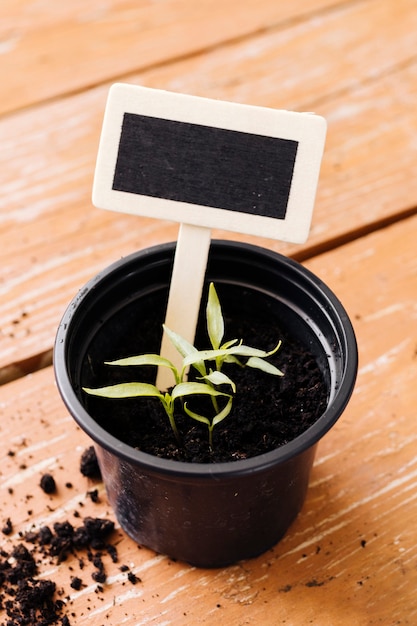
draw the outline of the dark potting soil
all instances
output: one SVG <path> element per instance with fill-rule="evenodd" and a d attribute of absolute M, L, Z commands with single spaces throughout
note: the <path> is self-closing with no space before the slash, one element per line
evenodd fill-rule
<path fill-rule="evenodd" d="M 65 560 L 70 553 L 76 554 L 82 550 L 86 552 L 96 568 L 92 575 L 97 582 L 104 582 L 106 577 L 101 556 L 103 551 L 108 552 L 113 559 L 117 558 L 114 546 L 107 544 L 107 539 L 114 529 L 114 524 L 111 520 L 87 517 L 81 526 L 75 528 L 70 522 L 55 523 L 52 530 L 47 526 L 41 527 L 38 532 L 27 533 L 13 548 L 10 554 L 2 550 L 0 557 L 0 586 L 8 594 L 0 598 L 0 608 L 4 609 L 9 619 L 3 623 L 7 626 L 47 626 L 58 623 L 69 625 L 69 620 L 64 611 L 66 602 L 57 596 L 55 581 L 38 578 L 39 570 L 36 555 L 40 553 L 45 558 L 50 558 L 59 563 Z M 23 541 L 30 545 L 31 549 L 24 545 Z"/>
<path fill-rule="evenodd" d="M 101 479 L 101 473 L 97 458 L 95 452 L 94 448 L 95 447 L 91 446 L 85 449 L 81 457 L 80 464 L 80 471 L 82 475 L 88 478 L 95 479 Z"/>
<path fill-rule="evenodd" d="M 72 611 L 70 595 L 62 588 L 57 588 L 55 581 L 42 577 L 42 565 L 57 563 L 63 566 L 70 554 L 77 557 L 80 575 L 74 575 L 75 570 L 74 559 L 68 567 L 69 587 L 76 591 L 86 586 L 84 569 L 86 559 L 93 565 L 92 578 L 97 584 L 98 593 L 107 577 L 105 562 L 105 554 L 114 563 L 118 562 L 117 548 L 112 542 L 114 531 L 114 521 L 105 518 L 87 517 L 80 524 L 74 525 L 67 520 L 24 533 L 19 533 L 8 549 L 0 548 L 0 606 L 1 626 L 70 626 L 75 615 Z M 85 450 L 81 458 L 80 470 L 85 476 L 87 471 L 98 479 L 100 475 L 94 449 L 91 447 Z M 51 474 L 45 474 L 41 477 L 40 486 L 45 493 L 50 494 L 50 486 L 56 483 Z M 132 584 L 137 584 L 140 580 L 127 565 L 120 565 L 119 570 L 126 573 L 126 579 Z M 13 532 L 13 523 L 9 517 L 0 531 L 9 538 Z"/>
<path fill-rule="evenodd" d="M 39 557 L 58 563 L 65 561 L 69 554 L 76 554 L 79 558 L 80 569 L 84 568 L 81 554 L 85 554 L 95 567 L 91 577 L 98 583 L 106 582 L 106 574 L 102 557 L 105 552 L 109 555 L 113 562 L 117 562 L 117 549 L 108 541 L 115 528 L 113 521 L 106 519 L 87 517 L 80 526 L 75 527 L 68 521 L 54 524 L 53 529 L 43 525 L 37 532 L 33 531 L 25 534 L 13 547 L 10 553 L 1 549 L 0 558 L 0 587 L 5 593 L 0 595 L 0 610 L 4 609 L 8 619 L 2 623 L 6 626 L 47 626 L 58 623 L 67 626 L 71 623 L 65 613 L 66 601 L 63 591 L 59 594 L 54 581 L 39 578 Z M 79 589 L 83 583 L 79 577 L 73 577 L 70 586 L 74 589 Z"/>
<path fill-rule="evenodd" d="M 48 473 L 45 473 L 41 478 L 40 485 L 43 491 L 47 494 L 51 494 L 56 492 L 56 486 L 55 481 L 52 475 Z"/>
<path fill-rule="evenodd" d="M 268 309 L 268 301 L 260 302 L 258 293 L 255 300 L 245 304 L 232 297 L 223 309 L 225 320 L 225 340 L 237 338 L 247 345 L 269 351 L 282 339 L 282 347 L 268 360 L 284 372 L 284 377 L 277 377 L 248 367 L 244 368 L 234 365 L 225 365 L 224 370 L 235 382 L 237 386 L 232 412 L 214 428 L 212 450 L 209 445 L 207 427 L 178 411 L 174 417 L 182 440 L 179 445 L 170 426 L 167 416 L 159 400 L 155 398 L 109 399 L 84 395 L 83 399 L 91 415 L 114 436 L 133 447 L 156 456 L 181 461 L 198 463 L 225 462 L 248 458 L 270 451 L 294 439 L 311 426 L 327 408 L 328 390 L 323 363 L 319 364 L 309 345 L 308 332 L 304 329 L 303 341 L 297 340 L 291 326 L 280 322 L 279 312 Z M 154 382 L 156 372 L 150 368 L 131 368 L 103 365 L 103 361 L 141 353 L 159 352 L 161 320 L 154 315 L 149 319 L 137 319 L 138 312 L 133 308 L 128 319 L 119 320 L 119 327 L 114 321 L 104 326 L 95 343 L 91 347 L 85 363 L 82 381 L 83 386 L 96 387 L 128 381 Z M 187 397 L 187 405 L 192 411 L 212 417 L 213 412 L 210 398 Z M 198 329 L 196 344 L 201 350 L 209 347 L 204 321 Z M 114 345 L 114 337 L 119 337 L 119 342 Z M 120 340 L 124 333 L 125 341 Z M 230 386 L 223 390 L 229 392 Z"/>

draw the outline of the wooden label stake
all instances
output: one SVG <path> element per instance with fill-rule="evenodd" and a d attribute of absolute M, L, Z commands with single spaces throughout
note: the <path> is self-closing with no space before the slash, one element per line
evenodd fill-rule
<path fill-rule="evenodd" d="M 193 344 L 197 323 L 211 238 L 211 232 L 208 228 L 185 224 L 181 224 L 178 237 L 169 294 L 165 323 L 170 328 Z M 170 360 L 180 371 L 182 359 L 164 332 L 162 340 L 161 355 Z M 172 385 L 172 374 L 166 367 L 159 367 L 156 385 L 161 391 Z"/>
<path fill-rule="evenodd" d="M 117 83 L 111 87 L 104 117 L 93 188 L 93 203 L 100 208 L 179 222 L 181 226 L 176 251 L 166 319 L 167 326 L 193 343 L 210 242 L 210 229 L 216 228 L 302 244 L 308 238 L 326 132 L 326 123 L 323 118 L 309 113 L 298 113 L 213 100 Z M 178 366 L 182 362 L 164 339 L 161 354 Z M 161 390 L 172 384 L 159 372 L 157 384 Z"/>

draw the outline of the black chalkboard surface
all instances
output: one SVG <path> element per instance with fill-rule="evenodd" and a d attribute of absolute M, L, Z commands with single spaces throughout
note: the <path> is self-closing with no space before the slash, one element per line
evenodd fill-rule
<path fill-rule="evenodd" d="M 228 210 L 266 216 L 278 219 L 285 219 L 297 150 L 297 141 L 165 119 L 130 113 L 124 113 L 113 184 L 113 190 Z"/>

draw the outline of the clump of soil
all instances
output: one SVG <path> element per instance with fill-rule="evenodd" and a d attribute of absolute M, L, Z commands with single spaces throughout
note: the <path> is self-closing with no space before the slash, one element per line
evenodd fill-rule
<path fill-rule="evenodd" d="M 42 527 L 38 532 L 27 533 L 24 538 L 25 542 L 31 545 L 31 551 L 22 542 L 15 545 L 10 554 L 2 550 L 0 564 L 0 586 L 11 599 L 6 599 L 6 595 L 2 594 L 0 605 L 5 611 L 10 620 L 6 622 L 5 626 L 19 625 L 24 626 L 46 626 L 58 623 L 69 624 L 68 618 L 62 614 L 66 602 L 56 598 L 56 586 L 53 581 L 38 579 L 39 571 L 35 555 L 40 553 L 44 559 L 51 557 L 58 563 L 64 561 L 70 553 L 79 556 L 82 551 L 95 566 L 92 576 L 96 582 L 103 583 L 107 579 L 102 558 L 103 551 L 109 553 L 113 561 L 117 562 L 117 549 L 106 541 L 114 529 L 114 524 L 111 520 L 87 517 L 79 528 L 74 528 L 68 521 L 54 524 L 53 530 L 46 526 Z"/>
<path fill-rule="evenodd" d="M 45 473 L 41 478 L 40 485 L 43 491 L 47 494 L 52 494 L 56 492 L 56 484 L 54 479 L 52 475 L 48 473 Z"/>
<path fill-rule="evenodd" d="M 319 362 L 310 346 L 314 341 L 307 328 L 303 328 L 303 341 L 298 339 L 292 328 L 280 323 L 280 312 L 268 310 L 268 302 L 260 301 L 257 293 L 255 303 L 251 301 L 247 307 L 229 303 L 230 311 L 225 314 L 225 339 L 242 339 L 244 344 L 270 351 L 282 339 L 282 347 L 268 360 L 284 372 L 284 377 L 277 377 L 248 367 L 243 369 L 236 365 L 225 365 L 224 370 L 236 384 L 237 388 L 231 413 L 214 428 L 213 449 L 209 448 L 207 427 L 185 415 L 181 410 L 181 401 L 176 401 L 177 413 L 175 418 L 181 438 L 180 445 L 174 435 L 165 412 L 159 400 L 154 398 L 112 399 L 84 395 L 83 399 L 90 414 L 94 416 L 98 423 L 116 437 L 131 446 L 153 455 L 175 460 L 198 463 L 225 462 L 248 458 L 270 451 L 296 438 L 313 424 L 326 409 L 328 398 L 325 364 Z M 91 346 L 85 365 L 82 384 L 89 387 L 98 387 L 121 382 L 137 381 L 154 383 L 155 372 L 152 368 L 104 366 L 103 361 L 144 352 L 136 351 L 132 338 L 139 327 L 143 334 L 143 346 L 145 352 L 159 352 L 155 347 L 160 345 L 160 332 L 154 320 L 138 320 L 133 311 L 132 321 L 125 319 L 105 325 Z M 214 413 L 210 399 L 190 397 L 186 399 L 189 408 L 197 413 L 212 417 Z M 201 349 L 209 347 L 204 320 L 198 329 L 196 345 Z M 125 332 L 126 344 L 121 339 L 116 346 L 114 337 L 122 337 Z M 224 391 L 229 392 L 231 387 L 225 386 Z M 134 331 L 128 326 L 135 324 Z"/>
<path fill-rule="evenodd" d="M 63 626 L 69 623 L 62 614 L 64 602 L 55 598 L 56 586 L 54 582 L 49 580 L 34 579 L 38 572 L 38 567 L 34 557 L 24 545 L 20 543 L 13 548 L 11 554 L 2 551 L 0 565 L 0 579 L 1 587 L 6 593 L 1 595 L 0 609 L 5 610 L 8 620 L 4 622 L 5 626 L 35 626 L 47 626 L 58 623 L 58 618 Z"/>
<path fill-rule="evenodd" d="M 54 523 L 52 528 L 45 526 L 20 536 L 9 551 L 0 548 L 0 612 L 4 611 L 7 617 L 1 626 L 50 626 L 55 625 L 70 626 L 70 621 L 66 611 L 68 597 L 63 589 L 57 589 L 54 581 L 42 578 L 42 563 L 63 563 L 71 555 L 76 555 L 80 570 L 84 569 L 86 560 L 93 565 L 92 579 L 100 585 L 106 581 L 107 576 L 103 556 L 108 555 L 114 564 L 118 561 L 117 548 L 110 542 L 114 529 L 114 522 L 107 519 L 86 517 L 79 526 L 74 526 L 68 521 Z M 98 466 L 93 447 L 85 451 L 82 457 L 97 474 Z M 42 487 L 46 494 L 51 493 L 49 488 L 52 484 L 56 487 L 54 478 L 48 474 L 41 478 Z M 70 575 L 70 587 L 78 591 L 84 584 L 81 576 Z M 133 585 L 139 581 L 126 565 L 119 568 L 127 573 L 127 578 Z M 8 537 L 13 531 L 13 525 L 9 517 L 1 530 Z"/>
<path fill-rule="evenodd" d="M 95 452 L 94 447 L 90 445 L 83 453 L 81 457 L 80 464 L 80 470 L 81 474 L 88 478 L 100 480 L 101 478 L 101 473 Z"/>

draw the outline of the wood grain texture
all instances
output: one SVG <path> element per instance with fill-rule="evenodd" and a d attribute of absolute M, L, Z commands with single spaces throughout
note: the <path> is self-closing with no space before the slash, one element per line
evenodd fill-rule
<path fill-rule="evenodd" d="M 42 576 L 51 577 L 69 594 L 68 608 L 73 624 L 99 626 L 105 623 L 177 625 L 226 623 L 237 626 L 246 624 L 285 625 L 312 624 L 327 626 L 413 624 L 417 619 L 417 548 L 415 522 L 417 511 L 417 438 L 415 427 L 417 356 L 417 268 L 415 252 L 416 216 L 311 260 L 306 265 L 323 278 L 337 293 L 353 318 L 360 349 L 360 367 L 357 388 L 345 414 L 320 444 L 305 507 L 283 541 L 261 557 L 220 570 L 198 570 L 140 548 L 118 529 L 113 538 L 120 552 L 118 565 L 105 558 L 108 579 L 101 593 L 91 578 L 91 564 L 80 573 L 75 557 L 60 564 L 43 563 Z M 89 441 L 70 419 L 56 391 L 51 367 L 3 386 L 0 391 L 0 432 L 6 442 L 2 452 L 0 483 L 0 521 L 12 519 L 14 536 L 0 536 L 0 545 L 7 550 L 18 538 L 17 533 L 67 519 L 76 526 L 80 521 L 74 514 L 112 517 L 102 485 L 90 482 L 78 472 L 79 458 Z M 50 470 L 58 485 L 57 495 L 47 496 L 39 489 L 40 476 Z M 126 563 L 142 580 L 132 586 L 118 566 Z M 77 593 L 68 586 L 73 575 L 79 575 L 86 587 Z M 86 492 L 98 487 L 100 502 L 94 505 Z"/>
<path fill-rule="evenodd" d="M 210 97 L 218 97 L 235 102 L 259 102 L 263 105 L 301 111 L 317 111 L 318 106 L 339 94 L 349 98 L 350 93 L 371 82 L 416 62 L 415 45 L 415 30 L 417 26 L 417 11 L 414 0 L 398 0 L 395 4 L 387 0 L 368 0 L 364 2 L 338 2 L 324 9 L 280 25 L 273 25 L 265 31 L 244 39 L 225 43 L 212 50 L 146 70 L 137 74 L 138 80 L 149 86 L 158 88 L 163 84 L 165 89 Z"/>
<path fill-rule="evenodd" d="M 153 86 L 262 105 L 303 109 L 315 103 L 315 110 L 328 119 L 329 127 L 311 235 L 304 247 L 245 237 L 240 237 L 303 259 L 314 253 L 414 210 L 417 204 L 417 179 L 411 172 L 416 150 L 417 119 L 415 113 L 417 70 L 412 43 L 416 28 L 417 12 L 414 1 L 402 0 L 394 7 L 390 1 L 343 3 L 312 17 L 305 3 L 303 18 L 197 56 L 130 76 L 128 80 Z M 7 380 L 48 363 L 56 327 L 68 301 L 86 281 L 106 265 L 135 250 L 177 238 L 177 225 L 102 212 L 91 206 L 92 180 L 108 84 L 7 116 L 0 121 L 2 148 L 0 156 L 0 278 L 1 380 Z M 213 236 L 240 238 L 216 231 Z"/>
<path fill-rule="evenodd" d="M 11 111 L 70 92 L 87 88 L 115 77 L 125 75 L 217 46 L 225 41 L 245 37 L 258 31 L 285 24 L 288 20 L 299 19 L 311 12 L 320 11 L 333 4 L 333 0 L 294 0 L 290 3 L 277 3 L 266 0 L 245 0 L 224 3 L 217 0 L 159 0 L 107 0 L 92 0 L 87 3 L 77 0 L 67 7 L 60 3 L 53 6 L 48 0 L 3 0 L 1 8 L 0 37 L 0 84 L 7 85 L 0 102 L 0 113 Z"/>

